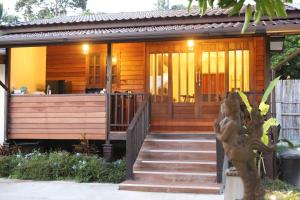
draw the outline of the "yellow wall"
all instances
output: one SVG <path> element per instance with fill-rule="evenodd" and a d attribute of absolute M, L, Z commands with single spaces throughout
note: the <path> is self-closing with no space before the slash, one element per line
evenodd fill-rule
<path fill-rule="evenodd" d="M 46 71 L 46 47 L 27 47 L 25 48 L 12 48 L 11 51 L 11 89 L 13 88 L 18 89 L 23 86 L 27 87 L 29 93 L 36 91 L 45 91 Z"/>

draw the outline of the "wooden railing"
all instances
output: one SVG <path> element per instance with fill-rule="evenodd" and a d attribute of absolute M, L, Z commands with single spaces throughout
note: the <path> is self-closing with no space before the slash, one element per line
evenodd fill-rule
<path fill-rule="evenodd" d="M 139 152 L 146 137 L 150 130 L 151 112 L 151 104 L 150 95 L 148 94 L 144 96 L 144 100 L 143 101 L 139 107 L 128 127 L 127 131 L 126 142 L 126 175 L 127 179 L 132 179 L 133 177 L 133 166 L 135 162 Z"/>
<path fill-rule="evenodd" d="M 143 93 L 112 93 L 109 95 L 110 101 L 110 111 L 109 109 L 110 117 L 110 131 L 126 131 L 135 114 L 136 113 L 139 106 L 142 102 L 144 100 L 145 94 Z"/>

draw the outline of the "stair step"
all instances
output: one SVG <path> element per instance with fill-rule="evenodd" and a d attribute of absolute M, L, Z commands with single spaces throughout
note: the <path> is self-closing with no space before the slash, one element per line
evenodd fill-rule
<path fill-rule="evenodd" d="M 149 170 L 166 171 L 170 171 L 170 170 L 178 172 L 216 172 L 216 164 L 215 162 L 201 161 L 165 161 L 167 160 L 160 161 L 142 160 L 137 162 L 134 166 L 134 170 Z"/>
<path fill-rule="evenodd" d="M 119 185 L 119 189 L 122 190 L 140 191 L 153 192 L 165 192 L 186 193 L 198 193 L 215 194 L 219 194 L 219 186 L 216 184 L 211 184 L 193 185 L 173 184 L 162 184 L 148 183 L 141 181 L 134 181 L 130 180 L 124 182 Z"/>
<path fill-rule="evenodd" d="M 214 150 L 181 150 L 173 149 L 175 150 L 169 149 L 145 149 L 143 146 L 138 157 L 138 160 L 175 160 L 196 161 L 216 161 L 216 151 Z"/>
<path fill-rule="evenodd" d="M 152 149 L 169 149 L 188 150 L 215 150 L 216 148 L 216 144 L 215 140 L 201 139 L 165 139 L 147 138 L 144 143 L 143 148 Z"/>
<path fill-rule="evenodd" d="M 188 183 L 199 183 L 197 184 L 206 183 L 212 183 L 216 182 L 216 173 L 205 173 L 179 172 L 167 171 L 169 172 L 157 171 L 134 171 L 134 178 L 137 180 L 142 180 L 146 182 L 150 182 L 169 183 L 183 183 L 181 184 Z"/>
<path fill-rule="evenodd" d="M 216 136 L 215 136 L 214 132 L 202 132 L 201 135 L 198 131 L 195 135 L 195 133 L 181 132 L 173 133 L 175 132 L 162 132 L 164 133 L 158 132 L 151 132 L 147 137 L 147 139 L 194 139 L 192 140 L 200 139 L 216 140 Z"/>

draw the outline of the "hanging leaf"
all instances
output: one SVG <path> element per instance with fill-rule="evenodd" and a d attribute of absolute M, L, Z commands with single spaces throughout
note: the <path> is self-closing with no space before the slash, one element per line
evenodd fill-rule
<path fill-rule="evenodd" d="M 263 134 L 261 139 L 264 144 L 267 145 L 268 145 L 269 142 L 268 131 L 271 126 L 278 126 L 279 124 L 279 123 L 276 118 L 272 118 L 268 119 L 268 120 L 264 122 L 263 127 Z"/>
<path fill-rule="evenodd" d="M 238 93 L 242 100 L 246 106 L 248 112 L 251 113 L 252 112 L 252 108 L 246 95 L 246 94 L 240 91 L 238 91 Z"/>
<path fill-rule="evenodd" d="M 235 15 L 239 13 L 244 4 L 245 0 L 240 0 L 230 11 L 228 15 L 231 16 Z"/>
<path fill-rule="evenodd" d="M 248 4 L 246 9 L 245 18 L 244 24 L 241 32 L 243 33 L 241 34 L 244 34 L 248 27 L 250 23 L 250 21 L 252 17 L 252 9 L 250 4 Z"/>
<path fill-rule="evenodd" d="M 188 9 L 188 13 L 190 11 L 192 4 L 193 0 L 189 0 Z"/>
<path fill-rule="evenodd" d="M 214 0 L 208 0 L 209 6 L 212 7 L 214 6 Z"/>
<path fill-rule="evenodd" d="M 265 102 L 261 102 L 259 106 L 260 113 L 263 117 L 264 116 L 268 113 L 270 105 L 269 107 L 269 105 L 264 103 Z"/>
<path fill-rule="evenodd" d="M 282 17 L 287 17 L 287 15 L 284 4 L 282 1 L 283 0 L 274 0 L 275 11 L 277 15 L 277 16 Z"/>
<path fill-rule="evenodd" d="M 272 91 L 280 79 L 280 76 L 279 76 L 276 78 L 272 81 L 271 81 L 266 90 L 264 93 L 263 97 L 262 98 L 261 102 L 264 102 L 264 104 L 267 100 Z"/>

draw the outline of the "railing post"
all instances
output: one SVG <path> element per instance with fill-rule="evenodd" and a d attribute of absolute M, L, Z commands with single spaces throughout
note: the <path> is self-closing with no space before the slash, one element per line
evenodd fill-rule
<path fill-rule="evenodd" d="M 132 162 L 133 158 L 132 153 L 133 155 L 132 148 L 133 148 L 132 141 L 132 133 L 131 131 L 127 131 L 126 140 L 126 178 L 128 179 L 132 179 L 133 177 L 133 166 Z"/>

